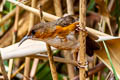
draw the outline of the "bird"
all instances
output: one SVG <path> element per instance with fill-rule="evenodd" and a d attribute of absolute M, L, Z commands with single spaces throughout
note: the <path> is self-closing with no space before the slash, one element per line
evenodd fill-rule
<path fill-rule="evenodd" d="M 57 21 L 47 22 L 41 22 L 39 23 L 34 26 L 33 27 L 28 35 L 27 35 L 20 41 L 19 46 L 26 40 L 29 39 L 37 39 L 43 41 L 56 48 L 64 50 L 71 50 L 76 49 L 74 50 L 79 50 L 80 42 L 79 44 L 78 35 L 79 31 L 83 31 L 86 32 L 85 30 L 81 30 L 78 25 L 79 25 L 79 23 L 78 19 L 77 19 L 73 16 L 69 15 L 69 16 L 62 17 L 56 20 Z M 100 49 L 100 45 L 93 40 L 93 39 L 88 36 L 90 35 L 87 35 L 86 40 L 86 52 L 89 56 L 93 56 L 94 50 L 98 50 Z"/>

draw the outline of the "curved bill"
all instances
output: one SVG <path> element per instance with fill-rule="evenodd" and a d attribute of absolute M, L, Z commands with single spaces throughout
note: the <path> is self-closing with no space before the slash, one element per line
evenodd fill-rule
<path fill-rule="evenodd" d="M 18 45 L 18 47 L 25 41 L 28 39 L 31 39 L 33 37 L 31 36 L 26 35 L 20 42 Z"/>

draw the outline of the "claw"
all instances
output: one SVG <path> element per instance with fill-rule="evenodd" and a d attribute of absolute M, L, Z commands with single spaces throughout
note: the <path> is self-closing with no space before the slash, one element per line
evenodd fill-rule
<path fill-rule="evenodd" d="M 76 30 L 79 31 L 87 32 L 87 30 L 82 28 L 78 25 L 75 26 L 77 26 Z"/>
<path fill-rule="evenodd" d="M 78 61 L 77 64 L 78 66 L 76 67 L 81 68 L 86 68 L 87 70 L 88 66 L 88 62 L 85 62 L 85 65 L 81 65 L 80 61 L 79 63 Z"/>
<path fill-rule="evenodd" d="M 26 35 L 20 42 L 18 46 L 19 47 L 22 43 L 28 39 L 31 39 L 33 37 L 31 36 Z"/>
<path fill-rule="evenodd" d="M 89 35 L 88 34 L 87 30 L 82 28 L 78 25 L 75 26 L 77 26 L 75 30 L 78 32 L 81 31 L 85 33 L 85 36 Z"/>

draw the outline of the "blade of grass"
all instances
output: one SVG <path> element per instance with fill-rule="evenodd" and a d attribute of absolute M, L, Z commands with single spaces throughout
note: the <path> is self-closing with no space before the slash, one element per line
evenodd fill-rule
<path fill-rule="evenodd" d="M 119 80 L 117 74 L 113 65 L 112 60 L 110 56 L 110 54 L 105 42 L 103 40 L 103 42 L 105 49 L 106 52 L 111 65 L 113 72 L 115 76 L 115 79 L 118 80 Z"/>
<path fill-rule="evenodd" d="M 95 5 L 95 1 L 94 0 L 90 0 L 87 10 L 88 11 L 92 11 Z"/>

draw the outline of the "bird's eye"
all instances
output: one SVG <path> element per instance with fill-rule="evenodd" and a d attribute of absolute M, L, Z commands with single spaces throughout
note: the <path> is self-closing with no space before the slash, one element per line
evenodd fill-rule
<path fill-rule="evenodd" d="M 33 30 L 31 32 L 33 36 L 35 34 L 35 30 Z"/>

